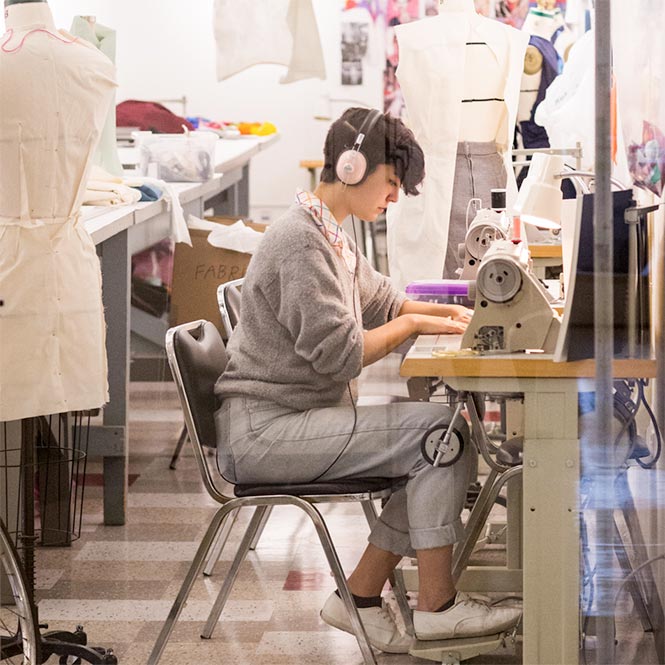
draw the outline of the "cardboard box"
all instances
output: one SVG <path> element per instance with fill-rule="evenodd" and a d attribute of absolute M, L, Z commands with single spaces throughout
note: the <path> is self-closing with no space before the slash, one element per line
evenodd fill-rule
<path fill-rule="evenodd" d="M 190 229 L 192 248 L 183 243 L 178 243 L 175 248 L 170 310 L 170 322 L 172 326 L 200 319 L 205 319 L 213 322 L 225 338 L 217 301 L 217 289 L 220 284 L 244 277 L 251 258 L 250 254 L 214 247 L 207 242 L 208 231 Z M 235 223 L 239 219 L 234 217 L 211 217 L 207 220 L 227 225 Z M 243 220 L 246 225 L 259 232 L 265 231 L 266 225 Z"/>

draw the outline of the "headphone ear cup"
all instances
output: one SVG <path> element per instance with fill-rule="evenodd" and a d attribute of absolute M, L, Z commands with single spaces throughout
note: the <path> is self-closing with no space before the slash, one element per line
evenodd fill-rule
<path fill-rule="evenodd" d="M 341 182 L 347 185 L 355 185 L 361 182 L 365 175 L 367 168 L 367 164 L 366 159 L 362 153 L 357 150 L 346 150 L 339 156 L 336 167 L 336 175 Z"/>

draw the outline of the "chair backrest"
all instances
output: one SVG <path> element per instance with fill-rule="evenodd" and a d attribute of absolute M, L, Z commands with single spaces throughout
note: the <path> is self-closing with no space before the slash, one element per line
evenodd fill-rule
<path fill-rule="evenodd" d="M 193 442 L 209 448 L 216 448 L 217 443 L 214 416 L 218 404 L 214 392 L 215 383 L 226 367 L 227 357 L 224 343 L 217 329 L 211 322 L 201 320 L 169 329 L 166 338 L 167 357 L 177 386 L 189 434 Z"/>
<path fill-rule="evenodd" d="M 239 321 L 241 297 L 240 291 L 244 278 L 241 278 L 221 284 L 218 288 L 217 295 L 218 304 L 222 321 L 227 338 L 229 337 Z"/>

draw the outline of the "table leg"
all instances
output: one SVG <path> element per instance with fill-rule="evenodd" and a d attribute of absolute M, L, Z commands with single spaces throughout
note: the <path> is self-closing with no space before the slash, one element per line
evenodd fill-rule
<path fill-rule="evenodd" d="M 129 369 L 131 266 L 128 243 L 128 232 L 124 231 L 106 240 L 100 247 L 100 254 L 103 278 L 103 297 L 107 330 L 106 343 L 108 360 L 109 402 L 103 409 L 103 429 L 112 436 L 113 445 L 104 445 L 108 440 L 97 427 L 91 431 L 91 446 L 94 453 L 103 455 L 104 483 L 104 524 L 109 525 L 124 525 L 126 512 L 128 448 L 127 441 L 127 413 Z"/>
<path fill-rule="evenodd" d="M 237 168 L 225 175 L 229 182 L 223 191 L 206 201 L 206 207 L 212 207 L 213 211 L 215 215 L 248 218 L 250 205 L 249 200 L 249 164 Z"/>
<path fill-rule="evenodd" d="M 553 379 L 539 381 L 534 379 L 534 390 L 525 391 L 525 435 L 523 493 L 524 545 L 524 641 L 523 662 L 532 665 L 558 664 L 573 665 L 578 664 L 579 642 L 579 521 L 578 492 L 580 468 L 577 425 L 578 415 L 577 384 L 575 380 Z"/>
<path fill-rule="evenodd" d="M 249 217 L 250 207 L 249 182 L 249 164 L 247 164 L 242 167 L 242 177 L 236 186 L 236 215 L 247 218 Z"/>

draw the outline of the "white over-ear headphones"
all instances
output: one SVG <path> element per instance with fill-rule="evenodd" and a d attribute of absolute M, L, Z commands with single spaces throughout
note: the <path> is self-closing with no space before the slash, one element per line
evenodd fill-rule
<path fill-rule="evenodd" d="M 362 144 L 365 137 L 369 134 L 376 123 L 382 116 L 382 112 L 376 109 L 372 109 L 363 122 L 358 132 L 357 136 L 351 149 L 343 151 L 339 156 L 336 165 L 336 174 L 339 180 L 346 185 L 355 185 L 360 183 L 365 177 L 367 170 L 367 160 L 360 150 Z"/>

